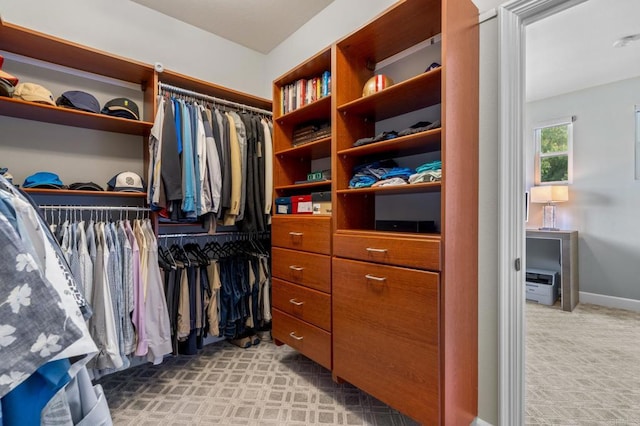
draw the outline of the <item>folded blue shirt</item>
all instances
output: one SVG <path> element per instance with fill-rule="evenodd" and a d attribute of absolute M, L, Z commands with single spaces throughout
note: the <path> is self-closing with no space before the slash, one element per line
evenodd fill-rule
<path fill-rule="evenodd" d="M 442 169 L 442 162 L 439 160 L 435 160 L 437 161 L 430 162 L 423 164 L 416 168 L 416 172 L 418 173 L 426 171 Z"/>

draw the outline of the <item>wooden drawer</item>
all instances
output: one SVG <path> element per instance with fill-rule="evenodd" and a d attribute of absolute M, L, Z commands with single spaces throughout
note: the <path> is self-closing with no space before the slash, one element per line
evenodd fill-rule
<path fill-rule="evenodd" d="M 375 397 L 409 415 L 420 413 L 420 418 L 431 419 L 425 424 L 439 424 L 440 386 L 439 375 L 439 274 L 435 273 L 334 258 L 333 263 L 333 291 L 332 295 L 333 317 L 333 371 L 335 375 L 349 382 Z"/>
<path fill-rule="evenodd" d="M 276 309 L 273 309 L 272 334 L 275 340 L 290 346 L 309 358 L 326 368 L 331 370 L 331 334 L 321 329 L 291 316 Z"/>
<path fill-rule="evenodd" d="M 330 255 L 331 253 L 331 217 L 327 216 L 320 217 L 304 216 L 284 217 L 285 215 L 274 215 L 272 219 L 272 246 L 282 247 L 291 249 Z"/>
<path fill-rule="evenodd" d="M 274 278 L 272 281 L 272 306 L 288 314 L 317 326 L 327 331 L 331 332 L 331 298 L 328 294 L 290 283 Z"/>
<path fill-rule="evenodd" d="M 397 236 L 360 235 L 344 234 L 335 234 L 333 255 L 336 256 L 372 262 L 429 270 L 440 271 L 441 267 L 440 251 L 441 243 L 439 239 L 425 239 L 405 238 Z"/>
<path fill-rule="evenodd" d="M 331 293 L 331 257 L 326 255 L 321 255 L 272 247 L 272 275 L 276 277 L 322 291 L 327 293 Z"/>

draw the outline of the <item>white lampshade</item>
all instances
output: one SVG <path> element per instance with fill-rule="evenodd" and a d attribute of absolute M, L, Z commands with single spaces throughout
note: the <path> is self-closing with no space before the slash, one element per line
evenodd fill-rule
<path fill-rule="evenodd" d="M 545 186 L 536 186 L 531 188 L 531 203 L 552 203 L 563 202 L 568 201 L 568 186 L 562 185 L 549 185 Z"/>

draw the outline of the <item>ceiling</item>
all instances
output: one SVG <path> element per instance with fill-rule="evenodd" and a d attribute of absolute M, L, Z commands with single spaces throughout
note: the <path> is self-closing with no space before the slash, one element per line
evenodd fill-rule
<path fill-rule="evenodd" d="M 526 43 L 526 86 L 527 100 L 532 101 L 625 79 L 640 76 L 640 40 L 630 43 L 627 47 L 614 48 L 613 43 L 621 37 L 640 33 L 640 0 L 589 0 L 569 9 L 527 26 Z"/>
<path fill-rule="evenodd" d="M 288 37 L 314 16 L 330 4 L 333 0 L 177 0 L 131 0 L 137 3 L 259 52 L 266 54 Z"/>
<path fill-rule="evenodd" d="M 527 53 L 526 90 L 528 102 L 633 77 L 640 76 L 640 39 L 623 48 L 614 48 L 613 43 L 621 37 L 640 33 L 640 0 L 587 0 L 586 2 L 527 26 L 526 45 Z M 331 3 L 332 0 L 132 0 L 137 3 L 259 52 L 266 54 Z"/>

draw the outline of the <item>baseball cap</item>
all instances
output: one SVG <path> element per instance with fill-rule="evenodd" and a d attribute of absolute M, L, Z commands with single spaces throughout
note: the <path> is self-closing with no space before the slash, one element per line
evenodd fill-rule
<path fill-rule="evenodd" d="M 62 107 L 81 110 L 96 113 L 100 113 L 100 106 L 98 100 L 91 94 L 81 91 L 66 91 L 56 100 L 56 104 Z"/>
<path fill-rule="evenodd" d="M 107 102 L 102 109 L 100 113 L 104 114 L 123 118 L 139 120 L 139 110 L 137 104 L 131 100 L 127 98 L 116 98 Z"/>
<path fill-rule="evenodd" d="M 118 174 L 113 177 L 108 183 L 108 190 L 112 191 L 129 192 L 145 192 L 145 188 L 144 183 L 141 177 L 135 173 L 130 171 L 126 171 Z"/>
<path fill-rule="evenodd" d="M 53 96 L 51 92 L 42 86 L 38 84 L 32 83 L 19 83 L 15 88 L 14 97 L 19 98 L 26 101 L 50 104 L 50 105 L 56 106 Z"/>
<path fill-rule="evenodd" d="M 8 97 L 12 97 L 15 89 L 14 85 L 11 82 L 4 78 L 0 77 L 0 96 Z"/>
<path fill-rule="evenodd" d="M 72 190 L 78 190 L 99 191 L 104 191 L 104 189 L 99 185 L 93 182 L 77 182 L 69 185 L 69 189 Z"/>
<path fill-rule="evenodd" d="M 23 188 L 43 188 L 60 189 L 64 186 L 58 175 L 54 173 L 50 172 L 46 172 L 37 172 L 31 175 L 26 178 L 23 184 Z"/>
<path fill-rule="evenodd" d="M 13 176 L 8 172 L 8 168 L 4 167 L 2 168 L 0 168 L 0 175 L 12 184 L 13 184 Z"/>
<path fill-rule="evenodd" d="M 2 66 L 4 61 L 4 57 L 0 54 L 0 78 L 1 78 L 8 81 L 12 86 L 16 86 L 18 83 L 19 79 L 16 77 L 2 70 Z"/>

